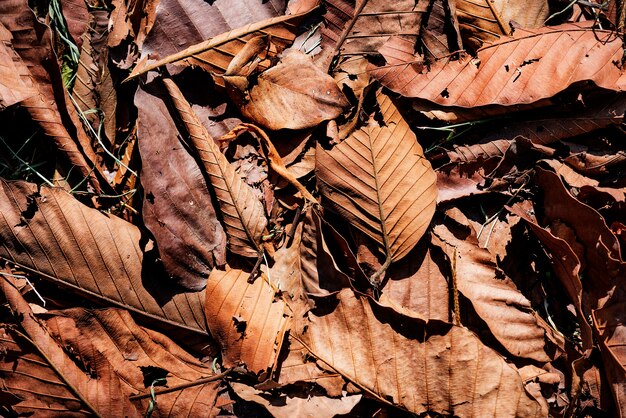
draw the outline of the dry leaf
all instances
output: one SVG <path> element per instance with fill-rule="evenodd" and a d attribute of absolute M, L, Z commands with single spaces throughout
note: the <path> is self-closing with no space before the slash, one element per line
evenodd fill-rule
<path fill-rule="evenodd" d="M 477 53 L 477 57 L 467 56 L 457 61 L 435 63 L 428 72 L 415 63 L 420 61 L 407 41 L 397 37 L 393 38 L 381 48 L 380 52 L 386 60 L 386 66 L 379 68 L 371 67 L 372 74 L 386 87 L 406 97 L 423 99 L 440 105 L 466 107 L 473 107 L 497 104 L 507 106 L 519 104 L 529 104 L 553 96 L 578 81 L 592 81 L 600 87 L 611 90 L 622 91 L 626 86 L 626 78 L 618 65 L 622 55 L 621 41 L 610 31 L 597 30 L 581 24 L 565 24 L 559 26 L 536 29 L 518 29 L 511 38 L 503 38 L 497 42 L 483 46 Z"/>
<path fill-rule="evenodd" d="M 231 97 L 239 105 L 244 116 L 268 129 L 277 130 L 285 128 L 292 129 L 303 129 L 316 126 L 324 121 L 336 118 L 348 104 L 347 100 L 336 84 L 333 78 L 316 67 L 308 56 L 298 50 L 291 50 L 286 52 L 278 64 L 259 75 L 254 86 L 248 91 L 240 91 L 236 97 L 231 93 Z M 234 74 L 230 73 L 224 77 L 225 84 L 230 85 L 229 81 Z"/>
<path fill-rule="evenodd" d="M 316 152 L 316 173 L 320 190 L 328 206 L 375 241 L 386 258 L 384 267 L 371 278 L 374 282 L 391 263 L 404 257 L 417 243 L 426 230 L 434 213 L 436 196 L 436 175 L 423 155 L 423 151 L 415 136 L 388 97 L 379 92 L 377 98 L 382 116 L 381 122 L 372 115 L 366 125 L 328 152 L 318 145 Z"/>
<path fill-rule="evenodd" d="M 213 269 L 207 282 L 205 312 L 211 334 L 222 347 L 222 360 L 225 367 L 243 366 L 262 380 L 268 377 L 270 371 L 274 369 L 285 334 L 289 327 L 289 311 L 286 304 L 277 294 L 277 289 L 268 282 L 269 278 L 262 274 L 251 284 L 248 280 L 250 273 L 236 269 L 228 269 L 224 271 Z"/>
<path fill-rule="evenodd" d="M 261 238 L 267 224 L 263 206 L 250 187 L 239 176 L 233 167 L 228 162 L 204 127 L 200 122 L 181 92 L 171 79 L 165 79 L 163 81 L 188 132 L 193 146 L 202 162 L 218 201 L 224 221 L 224 226 L 229 239 L 228 247 L 233 253 L 247 257 L 258 257 L 261 251 Z"/>
<path fill-rule="evenodd" d="M 178 132 L 163 100 L 167 93 L 157 90 L 153 95 L 140 88 L 135 95 L 135 104 L 138 108 L 138 143 L 142 164 L 140 176 L 144 193 L 143 209 L 142 213 L 144 222 L 155 238 L 161 259 L 169 275 L 178 283 L 189 289 L 196 290 L 204 288 L 208 276 L 214 266 L 223 266 L 226 262 L 226 236 L 214 210 L 210 193 L 197 162 L 186 150 L 177 137 Z M 153 82 L 152 91 L 156 88 Z M 168 150 L 167 157 L 163 153 Z"/>

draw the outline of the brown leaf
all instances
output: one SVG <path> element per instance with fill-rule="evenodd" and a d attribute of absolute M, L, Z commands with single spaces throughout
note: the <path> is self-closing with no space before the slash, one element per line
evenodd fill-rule
<path fill-rule="evenodd" d="M 269 129 L 276 130 L 285 128 L 292 129 L 302 129 L 314 127 L 324 121 L 336 118 L 349 103 L 332 78 L 315 66 L 310 58 L 302 52 L 295 50 L 291 50 L 284 54 L 280 62 L 275 66 L 267 70 L 259 75 L 256 83 L 249 92 L 240 92 L 239 96 L 245 96 L 244 101 L 235 100 L 240 106 L 243 115 L 255 122 Z M 228 86 L 231 74 L 223 78 Z"/>
<path fill-rule="evenodd" d="M 114 216 L 104 214 L 80 204 L 73 196 L 62 190 L 44 187 L 38 190 L 34 184 L 23 182 L 7 182 L 2 179 L 0 194 L 0 241 L 4 244 L 0 248 L 0 257 L 37 273 L 60 286 L 109 306 L 124 308 L 145 319 L 158 322 L 164 329 L 171 328 L 184 331 L 189 335 L 201 336 L 206 339 L 206 326 L 203 314 L 204 293 L 178 293 L 178 289 L 162 286 L 159 282 L 159 277 L 150 272 L 148 260 L 144 256 L 139 228 Z"/>
<path fill-rule="evenodd" d="M 230 384 L 236 394 L 243 399 L 260 404 L 264 407 L 276 418 L 290 418 L 294 417 L 311 418 L 330 418 L 340 415 L 350 414 L 355 405 L 361 400 L 362 395 L 348 395 L 338 398 L 334 398 L 307 393 L 306 395 L 295 389 L 290 393 L 282 393 L 278 396 L 265 393 L 254 388 L 241 383 L 234 382 Z"/>
<path fill-rule="evenodd" d="M 151 94 L 141 87 L 135 95 L 135 104 L 138 109 L 138 144 L 142 162 L 141 181 L 144 192 L 143 208 L 142 213 L 145 226 L 149 229 L 155 238 L 161 259 L 167 272 L 176 282 L 189 289 L 196 290 L 204 288 L 208 276 L 215 265 L 222 266 L 226 263 L 226 236 L 214 210 L 210 193 L 197 162 L 187 151 L 178 139 L 178 132 L 174 123 L 162 98 L 167 96 L 167 92 L 157 91 Z M 153 92 L 157 86 L 152 83 L 150 87 Z"/>
<path fill-rule="evenodd" d="M 390 403 L 416 414 L 433 413 L 463 417 L 476 416 L 538 416 L 540 405 L 526 394 L 518 371 L 495 352 L 482 344 L 474 334 L 463 328 L 435 320 L 425 321 L 400 314 L 348 289 L 344 289 L 337 294 L 318 301 L 319 310 L 309 315 L 307 331 L 300 337 L 312 355 L 327 368 L 336 371 L 380 401 Z"/>
<path fill-rule="evenodd" d="M 544 223 L 549 224 L 558 220 L 564 223 L 574 230 L 576 238 L 584 247 L 585 258 L 587 265 L 587 272 L 593 283 L 589 290 L 593 296 L 592 308 L 600 307 L 604 304 L 616 285 L 620 281 L 621 259 L 619 242 L 598 212 L 570 195 L 557 174 L 537 167 L 537 183 L 543 191 Z"/>
<path fill-rule="evenodd" d="M 372 74 L 388 88 L 406 97 L 424 99 L 444 106 L 476 107 L 495 104 L 502 105 L 528 104 L 553 96 L 576 82 L 589 80 L 605 89 L 621 91 L 626 87 L 626 80 L 621 70 L 614 62 L 620 62 L 622 51 L 621 42 L 609 31 L 596 30 L 581 24 L 566 24 L 558 26 L 535 29 L 518 29 L 512 37 L 503 38 L 499 41 L 482 47 L 475 58 L 467 56 L 457 61 L 435 63 L 427 73 L 414 64 L 421 59 L 415 56 L 410 44 L 397 37 L 390 40 L 380 51 L 386 61 L 386 66 L 378 69 L 372 68 Z"/>
<path fill-rule="evenodd" d="M 220 384 L 219 379 L 209 380 L 216 377 L 209 364 L 203 364 L 178 346 L 163 334 L 136 325 L 127 311 L 111 308 L 103 310 L 91 311 L 79 308 L 75 308 L 42 315 L 46 317 L 53 316 L 46 320 L 46 325 L 52 335 L 62 347 L 74 354 L 82 364 L 111 368 L 126 393 L 136 396 L 148 395 L 132 401 L 140 412 L 149 409 L 150 392 L 149 388 L 157 377 L 150 376 L 150 370 L 159 369 L 166 381 L 168 393 L 159 393 L 159 386 L 155 386 L 157 402 L 153 416 L 214 416 L 218 414 L 215 405 Z"/>
<path fill-rule="evenodd" d="M 446 0 L 431 0 L 427 17 L 422 20 L 421 37 L 421 42 L 423 45 L 424 55 L 432 59 L 439 59 L 444 58 L 450 54 L 463 49 L 461 41 L 461 35 L 459 31 L 459 23 L 457 19 L 457 10 L 456 1 Z"/>
<path fill-rule="evenodd" d="M 388 271 L 388 279 L 382 289 L 381 302 L 385 297 L 388 302 L 400 307 L 405 312 L 411 312 L 415 315 L 426 320 L 435 319 L 443 321 L 450 321 L 450 309 L 449 302 L 450 298 L 447 271 L 442 267 L 443 255 L 436 245 L 431 245 L 427 242 L 423 242 L 413 249 L 406 258 L 390 267 Z"/>
<path fill-rule="evenodd" d="M 227 367 L 243 365 L 251 372 L 259 376 L 260 381 L 269 376 L 268 372 L 274 369 L 284 336 L 289 327 L 289 311 L 285 302 L 277 296 L 277 290 L 268 282 L 268 278 L 263 274 L 252 283 L 248 281 L 250 274 L 239 269 L 229 269 L 225 271 L 214 269 L 211 273 L 207 282 L 205 312 L 211 334 L 221 346 L 223 364 Z"/>
<path fill-rule="evenodd" d="M 2 25 L 0 25 L 0 111 L 8 107 L 20 102 L 34 95 L 35 91 L 31 83 L 30 75 L 22 64 L 20 59 L 12 48 L 12 34 Z"/>
<path fill-rule="evenodd" d="M 377 98 L 384 123 L 377 121 L 372 115 L 367 124 L 328 152 L 318 145 L 316 152 L 316 174 L 318 178 L 318 186 L 329 208 L 338 213 L 355 227 L 373 239 L 386 257 L 385 266 L 373 276 L 373 281 L 394 261 L 401 259 L 414 247 L 425 232 L 434 213 L 436 196 L 436 176 L 415 136 L 388 97 L 379 92 Z"/>
<path fill-rule="evenodd" d="M 479 247 L 476 237 L 473 233 L 467 236 L 455 236 L 454 232 L 444 224 L 435 226 L 434 233 L 438 239 L 433 239 L 433 244 L 440 248 L 450 259 L 455 274 L 458 291 L 469 300 L 477 313 L 486 323 L 493 336 L 514 356 L 531 359 L 540 362 L 547 362 L 555 358 L 555 347 L 546 342 L 546 331 L 539 325 L 540 318 L 533 310 L 530 303 L 516 287 L 514 283 L 499 270 L 492 255 L 485 249 Z"/>
<path fill-rule="evenodd" d="M 129 391 L 116 376 L 110 365 L 94 362 L 92 366 L 96 378 L 91 377 L 80 369 L 63 349 L 51 336 L 46 329 L 35 317 L 30 307 L 14 285 L 12 278 L 4 276 L 0 281 L 0 287 L 11 309 L 16 316 L 28 339 L 45 361 L 34 366 L 23 354 L 16 364 L 28 376 L 55 376 L 47 370 L 48 367 L 58 374 L 62 388 L 51 389 L 50 384 L 44 384 L 36 380 L 20 379 L 15 372 L 8 374 L 11 382 L 16 385 L 12 390 L 28 398 L 34 398 L 37 403 L 48 397 L 54 402 L 61 405 L 62 410 L 79 410 L 83 408 L 96 416 L 122 416 L 137 417 L 141 415 L 128 399 Z M 6 359 L 0 362 L 0 372 L 6 376 L 8 363 Z M 70 392 L 70 400 L 58 397 L 65 393 Z M 42 393 L 37 393 L 38 386 L 42 386 Z M 28 408 L 28 402 L 23 407 Z M 18 404 L 18 408 L 23 408 Z"/>
<path fill-rule="evenodd" d="M 334 55 L 356 55 L 377 53 L 379 47 L 385 43 L 389 37 L 394 35 L 406 37 L 407 41 L 415 46 L 418 36 L 422 17 L 427 7 L 427 2 L 417 2 L 409 0 L 402 0 L 391 3 L 379 0 L 364 0 L 356 2 L 349 0 L 325 0 L 326 14 L 324 15 L 325 27 L 322 31 L 322 46 L 326 51 L 321 55 L 326 57 L 322 62 L 329 64 Z"/>
<path fill-rule="evenodd" d="M 168 78 L 163 81 L 188 132 L 193 146 L 202 162 L 218 200 L 224 221 L 225 230 L 229 238 L 229 248 L 233 253 L 247 257 L 256 257 L 260 254 L 261 237 L 267 224 L 263 206 L 250 187 L 241 178 L 227 160 L 199 120 L 174 82 Z"/>
<path fill-rule="evenodd" d="M 527 213 L 515 207 L 511 208 L 507 207 L 507 209 L 521 217 L 529 226 L 546 248 L 551 256 L 550 260 L 554 269 L 555 274 L 562 284 L 570 300 L 574 304 L 581 330 L 581 336 L 584 350 L 589 350 L 592 346 L 592 333 L 591 328 L 587 320 L 587 316 L 583 310 L 582 284 L 579 276 L 580 270 L 580 262 L 576 254 L 566 241 L 554 235 L 549 231 L 541 227 L 529 217 Z"/>
<path fill-rule="evenodd" d="M 32 96 L 24 100 L 21 104 L 29 113 L 32 119 L 40 125 L 44 134 L 52 139 L 60 152 L 64 154 L 71 164 L 77 168 L 82 176 L 87 177 L 97 193 L 107 186 L 105 181 L 101 183 L 92 167 L 96 161 L 95 154 L 89 145 L 90 141 L 79 122 L 72 120 L 73 124 L 69 127 L 73 132 L 73 137 L 63 122 L 60 112 L 66 113 L 68 118 L 72 118 L 73 107 L 66 105 L 67 93 L 63 87 L 59 74 L 50 74 L 47 70 L 48 64 L 57 65 L 51 46 L 52 39 L 50 29 L 39 22 L 25 0 L 12 0 L 3 2 L 0 6 L 0 23 L 13 34 L 13 47 L 22 60 L 18 62 L 14 61 L 20 74 L 28 75 L 35 90 Z M 58 103 L 55 99 L 59 96 L 63 98 Z M 82 144 L 79 149 L 78 143 Z"/>
<path fill-rule="evenodd" d="M 275 17 L 241 27 L 218 35 L 151 63 L 147 62 L 147 57 L 141 60 L 132 71 L 129 79 L 133 78 L 164 65 L 173 63 L 186 66 L 197 66 L 213 74 L 220 75 L 225 72 L 232 58 L 248 40 L 261 35 L 270 35 L 274 44 L 282 50 L 294 40 L 296 28 L 300 21 L 308 15 L 311 11 L 305 11 L 298 14 Z M 275 55 L 279 50 L 270 51 L 270 55 Z M 222 84 L 221 80 L 216 79 L 217 84 Z"/>
<path fill-rule="evenodd" d="M 487 0 L 474 1 L 466 0 L 457 0 L 456 5 L 457 13 L 461 35 L 466 45 L 475 50 L 485 43 L 496 42 L 503 36 L 510 36 L 513 32 L 513 24 L 521 28 L 541 28 L 548 17 L 550 9 L 547 0 L 534 0 L 521 3 L 507 0 L 497 0 L 493 1 Z"/>

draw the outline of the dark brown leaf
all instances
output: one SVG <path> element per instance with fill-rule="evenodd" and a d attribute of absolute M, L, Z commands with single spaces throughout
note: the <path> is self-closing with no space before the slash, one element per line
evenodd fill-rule
<path fill-rule="evenodd" d="M 178 132 L 165 104 L 162 97 L 168 97 L 165 91 L 156 91 L 154 95 L 140 88 L 135 95 L 135 104 L 138 109 L 138 144 L 142 162 L 141 179 L 144 192 L 143 209 L 142 213 L 144 222 L 155 238 L 161 259 L 169 275 L 178 283 L 189 289 L 199 290 L 205 286 L 207 278 L 214 266 L 223 266 L 226 262 L 226 236 L 214 210 L 210 193 L 197 162 L 188 152 L 178 138 Z M 152 89 L 157 89 L 153 82 Z"/>

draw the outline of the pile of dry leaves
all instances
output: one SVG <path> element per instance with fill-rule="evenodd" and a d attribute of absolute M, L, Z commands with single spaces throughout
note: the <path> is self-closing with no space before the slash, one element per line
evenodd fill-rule
<path fill-rule="evenodd" d="M 626 106 L 623 35 L 626 2 L 571 0 L 398 0 L 1 0 L 0 15 L 0 416 L 232 416 L 321 417 L 344 416 L 574 417 L 626 415 L 626 188 L 623 119 Z"/>

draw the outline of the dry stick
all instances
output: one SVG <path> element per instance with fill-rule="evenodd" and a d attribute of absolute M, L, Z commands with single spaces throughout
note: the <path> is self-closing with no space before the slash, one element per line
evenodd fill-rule
<path fill-rule="evenodd" d="M 191 387 L 219 380 L 223 378 L 232 372 L 234 368 L 230 368 L 219 374 L 210 377 L 199 379 L 195 381 L 181 384 L 166 388 L 159 391 L 154 391 L 154 395 L 156 396 L 181 390 Z M 134 395 L 129 397 L 130 401 L 138 400 L 148 398 L 149 398 L 153 395 L 150 393 L 144 393 L 146 394 Z"/>
<path fill-rule="evenodd" d="M 272 169 L 290 184 L 294 186 L 302 195 L 305 199 L 314 204 L 319 203 L 311 194 L 295 177 L 285 166 L 278 152 L 265 132 L 260 128 L 255 125 L 246 123 L 242 123 L 221 138 L 226 139 L 231 139 L 237 136 L 239 133 L 249 131 L 257 134 L 261 144 L 266 146 L 268 150 L 268 159 Z"/>

